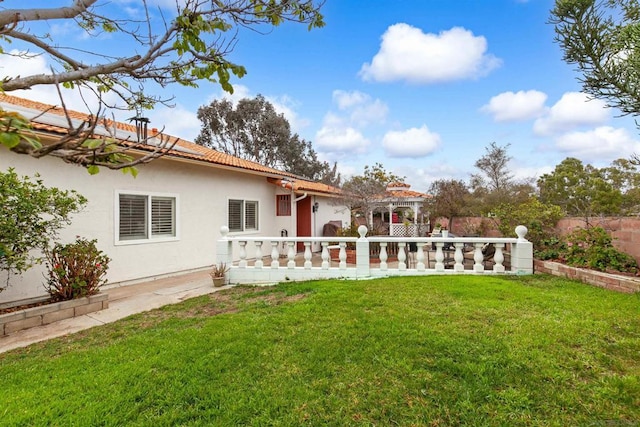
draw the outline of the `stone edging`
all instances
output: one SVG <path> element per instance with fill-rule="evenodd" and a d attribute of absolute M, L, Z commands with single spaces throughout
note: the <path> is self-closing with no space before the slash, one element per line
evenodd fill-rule
<path fill-rule="evenodd" d="M 631 277 L 601 272 L 593 270 L 577 268 L 556 262 L 550 261 L 545 261 L 534 259 L 534 273 L 544 273 L 576 280 L 595 286 L 600 287 L 619 292 L 630 293 L 640 292 L 640 278 Z"/>
<path fill-rule="evenodd" d="M 96 295 L 34 307 L 6 314 L 0 315 L 0 337 L 5 336 L 17 331 L 47 324 L 61 320 L 75 317 L 108 308 L 109 302 L 107 293 L 100 293 Z"/>

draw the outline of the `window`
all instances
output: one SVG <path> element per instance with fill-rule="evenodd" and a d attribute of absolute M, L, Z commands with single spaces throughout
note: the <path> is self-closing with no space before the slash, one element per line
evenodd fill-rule
<path fill-rule="evenodd" d="M 124 242 L 159 239 L 173 239 L 177 238 L 176 213 L 177 198 L 173 196 L 142 194 L 133 194 L 119 193 L 117 216 L 118 223 L 117 232 L 117 241 Z"/>
<path fill-rule="evenodd" d="M 276 216 L 291 216 L 291 196 L 287 194 L 285 195 L 276 195 Z"/>
<path fill-rule="evenodd" d="M 230 231 L 234 231 L 236 232 L 241 231 L 258 230 L 258 201 L 249 201 L 233 199 L 230 199 L 228 205 L 228 226 Z"/>

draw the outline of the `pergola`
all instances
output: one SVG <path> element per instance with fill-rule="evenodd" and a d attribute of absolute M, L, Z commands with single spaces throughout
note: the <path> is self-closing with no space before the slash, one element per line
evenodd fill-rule
<path fill-rule="evenodd" d="M 418 216 L 420 209 L 426 201 L 432 198 L 431 195 L 410 190 L 410 185 L 402 182 L 392 182 L 387 185 L 385 193 L 381 195 L 380 199 L 376 204 L 376 212 L 384 209 L 388 210 L 390 222 L 389 225 L 389 236 L 419 236 L 422 230 L 418 221 Z M 393 223 L 392 219 L 394 211 L 399 208 L 410 209 L 413 213 L 413 222 L 409 224 L 401 223 Z M 369 223 L 373 223 L 372 216 Z"/>

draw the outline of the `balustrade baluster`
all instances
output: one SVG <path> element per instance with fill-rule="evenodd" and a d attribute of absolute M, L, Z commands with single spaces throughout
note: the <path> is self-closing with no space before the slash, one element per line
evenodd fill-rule
<path fill-rule="evenodd" d="M 444 258 L 443 247 L 444 243 L 442 242 L 435 242 L 436 248 L 435 260 L 436 260 L 435 266 L 435 270 L 439 272 L 443 272 L 445 269 L 444 262 L 443 264 Z"/>
<path fill-rule="evenodd" d="M 387 259 L 388 259 L 387 248 L 387 242 L 381 242 L 380 245 L 380 252 L 379 256 L 380 262 L 380 269 L 385 272 L 388 268 Z"/>
<path fill-rule="evenodd" d="M 484 263 L 483 265 L 484 257 L 482 250 L 483 244 L 481 243 L 475 243 L 474 245 L 475 249 L 474 254 L 474 271 L 479 273 L 484 272 Z"/>
<path fill-rule="evenodd" d="M 346 261 L 347 257 L 346 250 L 346 242 L 340 242 L 339 245 L 340 248 L 339 253 L 339 269 L 343 270 L 346 269 Z"/>
<path fill-rule="evenodd" d="M 422 243 L 418 243 L 417 246 L 417 255 L 416 253 L 417 266 L 416 266 L 418 271 L 423 271 L 425 270 L 425 266 L 424 261 L 425 260 L 424 247 Z"/>
<path fill-rule="evenodd" d="M 399 243 L 398 254 L 398 269 L 402 271 L 406 270 L 407 267 L 406 262 L 407 257 L 405 251 L 406 243 Z"/>
<path fill-rule="evenodd" d="M 262 246 L 263 242 L 261 241 L 257 241 L 255 242 L 256 252 L 256 260 L 254 264 L 255 269 L 256 268 L 262 268 L 263 266 L 263 261 L 262 256 L 263 258 L 262 251 Z"/>
<path fill-rule="evenodd" d="M 287 256 L 288 260 L 287 266 L 290 270 L 291 269 L 295 268 L 295 251 L 294 249 L 296 242 L 292 241 L 288 241 L 290 242 L 287 242 L 288 248 Z"/>
<path fill-rule="evenodd" d="M 504 273 L 505 269 L 504 264 L 503 266 L 504 257 L 503 250 L 504 244 L 502 243 L 498 243 L 494 244 L 495 248 L 494 261 L 495 263 L 493 267 L 493 272 L 498 273 Z"/>
<path fill-rule="evenodd" d="M 276 241 L 272 241 L 271 244 L 272 245 L 271 256 L 272 261 L 271 262 L 271 268 L 279 268 L 279 256 L 278 245 L 280 243 Z"/>
<path fill-rule="evenodd" d="M 245 241 L 240 241 L 238 242 L 239 246 L 239 256 L 240 260 L 238 264 L 239 268 L 246 268 L 247 264 L 247 262 L 246 257 L 247 259 L 246 246 L 247 242 Z"/>
<path fill-rule="evenodd" d="M 330 256 L 328 248 L 328 242 L 321 242 L 322 251 L 321 255 L 322 261 L 321 267 L 322 265 L 322 269 L 327 270 L 330 266 L 330 264 L 329 260 Z"/>
<path fill-rule="evenodd" d="M 311 259 L 312 257 L 311 246 L 311 242 L 304 242 L 305 251 L 304 252 L 304 260 L 305 258 L 304 267 L 306 269 L 311 269 L 312 265 Z"/>
<path fill-rule="evenodd" d="M 459 272 L 465 271 L 464 270 L 464 256 L 462 250 L 464 246 L 464 243 L 459 243 L 457 242 L 454 244 L 455 248 L 454 258 L 455 262 L 454 267 L 454 271 Z"/>

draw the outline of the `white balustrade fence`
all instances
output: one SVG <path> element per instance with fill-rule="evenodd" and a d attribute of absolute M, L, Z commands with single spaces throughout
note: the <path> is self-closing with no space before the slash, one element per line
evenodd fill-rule
<path fill-rule="evenodd" d="M 223 226 L 221 230 L 222 237 L 217 243 L 217 263 L 226 263 L 230 268 L 226 281 L 231 284 L 248 284 L 335 278 L 347 278 L 358 279 L 405 275 L 452 274 L 533 274 L 533 245 L 524 238 L 528 230 L 523 226 L 515 227 L 517 238 L 464 237 L 396 237 L 384 236 L 366 237 L 367 227 L 361 226 L 358 230 L 360 237 L 263 237 L 229 236 L 228 228 Z M 321 254 L 314 254 L 311 249 L 314 242 L 320 243 Z M 301 257 L 297 252 L 298 243 L 304 246 Z M 490 245 L 495 249 L 488 253 L 485 249 Z"/>

